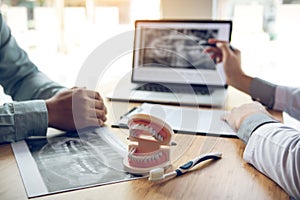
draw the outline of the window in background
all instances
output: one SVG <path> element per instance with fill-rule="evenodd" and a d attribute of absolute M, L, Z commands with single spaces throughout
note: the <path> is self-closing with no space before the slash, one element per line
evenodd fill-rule
<path fill-rule="evenodd" d="M 0 1 L 1 11 L 5 19 L 10 27 L 20 46 L 27 51 L 32 61 L 44 72 L 53 79 L 58 82 L 69 87 L 73 86 L 78 72 L 85 59 L 98 45 L 116 35 L 128 30 L 133 30 L 133 23 L 135 19 L 156 19 L 160 18 L 160 0 L 4 0 Z"/>
<path fill-rule="evenodd" d="M 215 17 L 221 19 L 233 19 L 233 27 L 232 44 L 242 51 L 242 61 L 244 70 L 252 75 L 260 77 L 278 84 L 282 84 L 292 86 L 299 86 L 298 68 L 300 67 L 298 59 L 299 53 L 298 47 L 300 44 L 300 21 L 300 0 L 295 0 L 216 0 L 216 5 Z"/>

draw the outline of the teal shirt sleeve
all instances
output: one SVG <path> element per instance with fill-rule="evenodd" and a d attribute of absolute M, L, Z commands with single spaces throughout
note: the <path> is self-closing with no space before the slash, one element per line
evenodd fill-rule
<path fill-rule="evenodd" d="M 3 20 L 1 13 L 0 14 L 0 83 L 3 87 L 5 93 L 11 96 L 14 102 L 0 106 L 0 143 L 7 142 L 11 142 L 21 140 L 30 136 L 39 135 L 46 135 L 48 124 L 48 115 L 46 105 L 44 100 L 49 98 L 64 88 L 51 80 L 44 74 L 38 70 L 36 66 L 31 62 L 26 52 L 19 47 L 10 30 L 7 25 Z"/>
<path fill-rule="evenodd" d="M 45 99 L 51 97 L 63 87 L 49 79 L 46 75 L 40 72 L 37 68 L 30 60 L 25 51 L 21 49 L 18 45 L 16 41 L 11 34 L 10 30 L 6 24 L 2 19 L 1 13 L 0 15 L 0 79 L 0 83 L 3 87 L 5 93 L 9 95 L 15 100 L 20 101 L 36 99 Z"/>
<path fill-rule="evenodd" d="M 0 142 L 11 142 L 18 141 L 31 136 L 46 136 L 47 129 L 48 123 L 47 109 L 44 100 L 33 100 L 31 101 L 27 101 L 7 103 L 0 107 Z"/>

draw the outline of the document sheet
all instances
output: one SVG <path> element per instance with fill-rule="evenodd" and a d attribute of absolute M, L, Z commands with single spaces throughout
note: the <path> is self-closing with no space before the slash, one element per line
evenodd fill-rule
<path fill-rule="evenodd" d="M 224 110 L 194 107 L 174 106 L 165 105 L 157 104 L 144 103 L 140 106 L 135 108 L 129 112 L 123 115 L 112 127 L 127 128 L 127 122 L 129 117 L 134 114 L 139 113 L 149 114 L 159 118 L 163 120 L 169 124 L 175 132 L 182 133 L 209 135 L 218 136 L 237 137 L 236 133 L 221 117 L 229 111 Z"/>

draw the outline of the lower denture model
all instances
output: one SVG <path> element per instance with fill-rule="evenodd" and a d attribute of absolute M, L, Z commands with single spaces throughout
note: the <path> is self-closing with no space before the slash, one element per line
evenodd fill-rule
<path fill-rule="evenodd" d="M 146 114 L 135 114 L 130 117 L 128 121 L 129 133 L 129 139 L 131 143 L 129 144 L 127 156 L 124 159 L 124 167 L 126 171 L 132 174 L 141 175 L 145 175 L 149 174 L 150 170 L 157 168 L 163 168 L 165 169 L 170 166 L 170 145 L 172 137 L 174 133 L 171 127 L 167 123 L 156 117 Z"/>

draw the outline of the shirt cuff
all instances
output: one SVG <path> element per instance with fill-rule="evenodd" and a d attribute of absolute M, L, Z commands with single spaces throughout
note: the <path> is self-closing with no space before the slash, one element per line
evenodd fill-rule
<path fill-rule="evenodd" d="M 272 109 L 274 104 L 275 98 L 275 93 L 276 85 L 266 81 L 258 78 L 254 78 L 250 86 L 250 94 L 253 100 L 261 102 L 263 104 L 269 108 Z"/>
<path fill-rule="evenodd" d="M 46 105 L 44 100 L 31 100 L 33 101 L 13 102 L 11 107 L 13 114 L 14 112 L 15 130 L 15 134 L 16 141 L 21 140 L 27 138 L 31 136 L 46 136 L 48 125 L 48 114 Z"/>
<path fill-rule="evenodd" d="M 254 114 L 247 117 L 242 123 L 239 130 L 238 129 L 237 136 L 245 143 L 247 143 L 252 133 L 258 128 L 263 125 L 267 123 L 277 123 L 278 121 L 265 114 L 261 113 L 257 113 L 259 114 Z"/>
<path fill-rule="evenodd" d="M 287 89 L 285 88 L 287 87 L 282 86 L 278 86 L 276 89 L 275 98 L 276 100 L 274 105 L 274 109 L 277 110 L 283 111 L 285 107 L 287 100 L 286 98 L 289 96 L 289 93 Z"/>

